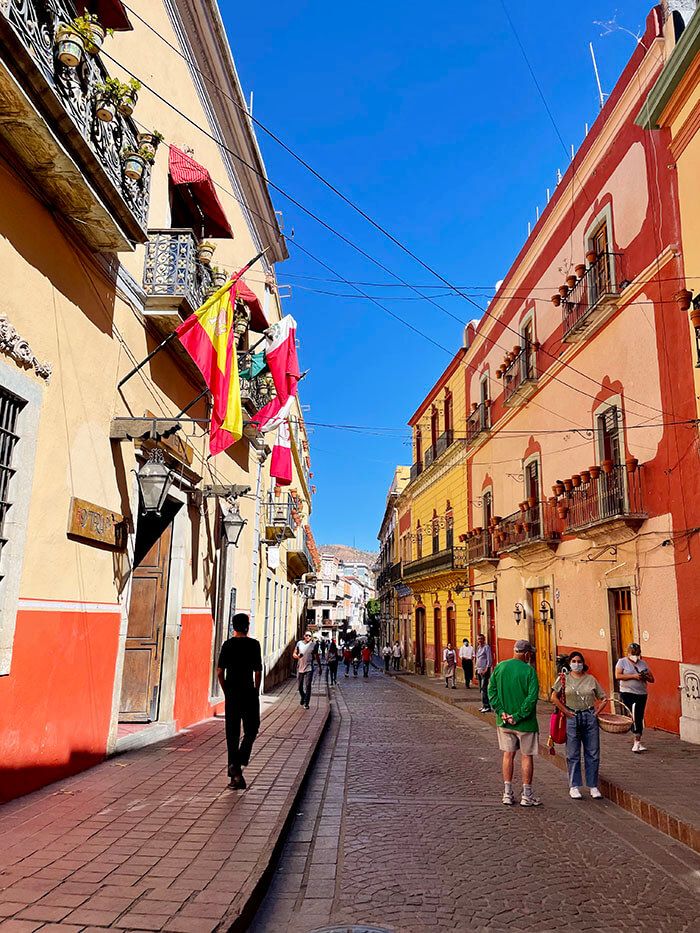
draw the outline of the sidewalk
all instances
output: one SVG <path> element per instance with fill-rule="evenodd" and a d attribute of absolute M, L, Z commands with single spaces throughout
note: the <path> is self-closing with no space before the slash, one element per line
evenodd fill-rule
<path fill-rule="evenodd" d="M 700 853 L 700 796 L 697 791 L 700 780 L 700 747 L 680 741 L 676 736 L 657 730 L 645 730 L 644 741 L 648 751 L 640 755 L 631 754 L 631 736 L 610 735 L 601 731 L 601 774 L 600 789 L 606 797 L 649 824 Z M 480 714 L 481 698 L 479 690 L 474 687 L 466 689 L 459 670 L 457 690 L 445 689 L 443 679 L 405 673 L 392 675 L 405 684 L 449 704 L 454 705 L 482 720 L 496 724 L 493 714 Z M 541 741 L 540 748 L 541 761 L 548 762 L 565 771 L 566 765 L 563 747 L 557 746 L 555 755 L 550 755 L 544 744 L 549 734 L 549 719 L 552 708 L 549 703 L 540 702 L 538 713 Z"/>
<path fill-rule="evenodd" d="M 29 933 L 59 929 L 65 933 L 96 928 L 193 933 L 244 928 L 249 906 L 255 901 L 330 713 L 326 685 L 315 682 L 310 711 L 300 708 L 294 681 L 288 681 L 278 691 L 262 697 L 263 720 L 250 765 L 246 770 L 247 791 L 232 791 L 227 787 L 224 719 L 208 720 L 154 746 L 122 755 L 4 806 L 2 817 L 3 848 L 0 852 L 0 932 Z"/>

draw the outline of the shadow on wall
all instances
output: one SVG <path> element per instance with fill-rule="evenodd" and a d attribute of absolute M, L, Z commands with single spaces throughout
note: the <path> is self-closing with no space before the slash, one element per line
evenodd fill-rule
<path fill-rule="evenodd" d="M 46 765 L 7 767 L 0 765 L 0 804 L 6 803 L 11 800 L 30 793 L 62 779 L 73 776 L 98 764 L 105 760 L 105 756 L 88 751 L 74 750 L 67 761 L 53 765 Z M 62 788 L 55 793 L 69 793 L 69 788 Z"/>
<path fill-rule="evenodd" d="M 285 681 L 291 677 L 293 673 L 293 663 L 292 654 L 294 650 L 295 640 L 289 643 L 280 657 L 268 672 L 264 675 L 264 693 L 268 693 L 281 683 Z"/>

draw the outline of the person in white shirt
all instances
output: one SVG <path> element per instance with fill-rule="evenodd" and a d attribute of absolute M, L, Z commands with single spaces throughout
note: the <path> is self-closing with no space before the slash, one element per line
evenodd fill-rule
<path fill-rule="evenodd" d="M 393 661 L 393 671 L 400 671 L 400 662 L 402 655 L 401 647 L 398 639 L 394 644 L 392 649 Z"/>
<path fill-rule="evenodd" d="M 474 670 L 474 660 L 475 650 L 467 638 L 463 638 L 463 643 L 459 650 L 459 656 L 465 679 L 465 685 L 467 689 L 470 689 L 473 678 Z"/>
<path fill-rule="evenodd" d="M 385 673 L 389 673 L 390 662 L 392 653 L 391 648 L 387 645 L 385 645 L 382 650 L 382 654 L 384 666 Z"/>
<path fill-rule="evenodd" d="M 314 640 L 311 631 L 306 631 L 302 640 L 298 641 L 293 656 L 297 663 L 297 675 L 300 703 L 305 709 L 309 709 L 312 684 L 314 660 L 318 662 L 319 675 L 323 672 L 317 644 Z"/>
<path fill-rule="evenodd" d="M 457 653 L 449 642 L 443 653 L 445 684 L 446 688 L 452 687 L 452 689 L 456 689 L 455 679 L 455 675 L 457 660 Z"/>

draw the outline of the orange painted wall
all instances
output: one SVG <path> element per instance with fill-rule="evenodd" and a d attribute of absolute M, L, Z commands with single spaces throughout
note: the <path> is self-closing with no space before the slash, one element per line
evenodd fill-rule
<path fill-rule="evenodd" d="M 208 701 L 211 691 L 211 671 L 212 617 L 208 611 L 201 614 L 187 614 L 182 616 L 182 628 L 179 645 L 175 703 L 174 712 L 177 728 L 179 729 L 212 716 L 214 712 L 223 709 L 223 704 L 213 707 Z"/>
<path fill-rule="evenodd" d="M 118 642 L 120 612 L 116 606 L 114 612 L 88 612 L 65 610 L 22 610 L 18 612 L 11 673 L 0 678 L 0 801 L 7 800 L 94 765 L 104 757 L 109 726 Z"/>

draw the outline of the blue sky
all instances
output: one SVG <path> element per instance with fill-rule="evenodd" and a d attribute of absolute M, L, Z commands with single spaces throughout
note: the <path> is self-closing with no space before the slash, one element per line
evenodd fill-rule
<path fill-rule="evenodd" d="M 335 4 L 322 0 L 271 0 L 253 15 L 246 7 L 222 0 L 221 6 L 243 87 L 254 92 L 254 115 L 416 253 L 456 284 L 493 288 L 516 255 L 559 169 L 569 163 L 524 61 L 499 1 L 445 0 L 433 7 L 395 0 Z M 280 283 L 292 283 L 292 297 L 285 305 L 298 321 L 302 368 L 311 368 L 303 387 L 303 402 L 310 407 L 312 467 L 317 488 L 312 524 L 319 543 L 346 543 L 373 550 L 394 465 L 411 461 L 407 420 L 461 343 L 462 325 L 404 288 L 363 287 L 369 294 L 386 296 L 385 305 L 451 351 L 449 356 L 364 299 L 329 296 L 318 292 L 352 293 L 347 286 L 309 277 L 331 278 L 330 273 L 291 245 L 291 260 L 277 268 Z M 599 108 L 588 43 L 593 40 L 604 91 L 611 89 L 634 48 L 635 38 L 620 29 L 606 30 L 595 23 L 612 21 L 634 33 L 642 30 L 650 4 L 636 0 L 561 1 L 549 6 L 505 1 L 564 141 L 577 147 Z M 270 178 L 410 284 L 441 284 L 349 209 L 264 134 L 258 133 Z M 275 206 L 284 213 L 284 231 L 350 281 L 392 284 L 396 281 L 275 193 Z M 464 323 L 479 314 L 458 296 L 438 300 Z M 320 425 L 354 425 L 391 431 L 350 431 Z"/>

